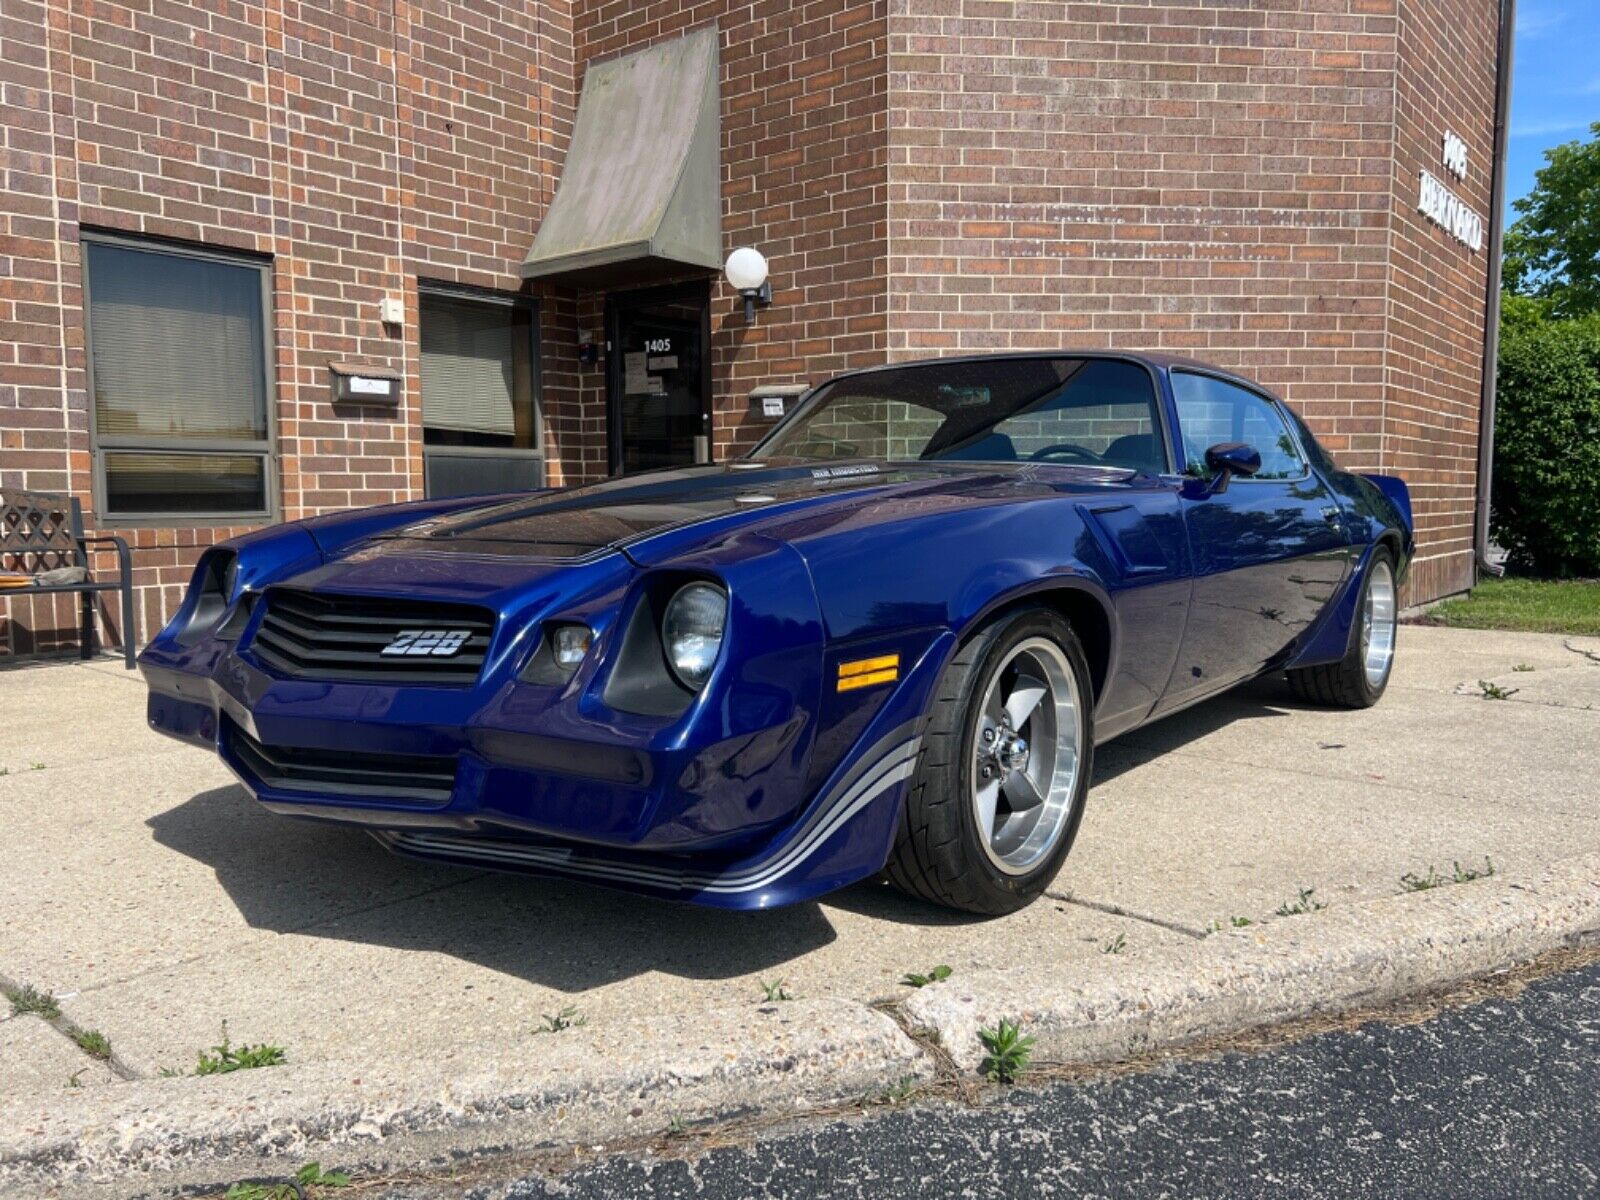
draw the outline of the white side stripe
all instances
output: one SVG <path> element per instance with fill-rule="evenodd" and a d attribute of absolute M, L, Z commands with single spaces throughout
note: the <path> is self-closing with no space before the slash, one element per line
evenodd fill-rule
<path fill-rule="evenodd" d="M 667 888 L 734 894 L 763 888 L 800 864 L 881 793 L 913 775 L 921 738 L 914 737 L 890 750 L 879 762 L 858 778 L 807 832 L 770 861 L 724 876 L 607 861 L 587 856 L 566 849 L 441 834 L 406 832 L 385 833 L 380 838 L 401 849 L 516 865 L 527 865 L 578 876 L 644 883 Z"/>

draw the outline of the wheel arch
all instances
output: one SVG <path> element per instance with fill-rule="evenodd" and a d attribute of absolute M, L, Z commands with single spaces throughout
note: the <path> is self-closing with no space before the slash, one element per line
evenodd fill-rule
<path fill-rule="evenodd" d="M 994 621 L 1022 608 L 1036 606 L 1050 609 L 1068 621 L 1077 633 L 1089 667 L 1096 707 L 1104 695 L 1116 660 L 1117 629 L 1113 606 L 1107 594 L 1090 580 L 1078 576 L 1042 581 L 997 596 L 973 614 L 959 630 L 958 644 L 963 644 Z"/>

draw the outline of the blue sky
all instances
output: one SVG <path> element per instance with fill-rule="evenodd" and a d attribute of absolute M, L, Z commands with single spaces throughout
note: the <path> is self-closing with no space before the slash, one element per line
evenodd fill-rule
<path fill-rule="evenodd" d="M 1506 187 L 1508 223 L 1517 217 L 1510 203 L 1533 188 L 1535 171 L 1544 164 L 1543 151 L 1562 142 L 1587 138 L 1589 124 L 1600 120 L 1600 23 L 1600 0 L 1517 0 L 1513 82 Z"/>

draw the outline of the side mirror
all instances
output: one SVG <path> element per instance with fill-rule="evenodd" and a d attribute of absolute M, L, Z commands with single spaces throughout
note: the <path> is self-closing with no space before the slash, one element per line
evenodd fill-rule
<path fill-rule="evenodd" d="M 1254 475 L 1262 468 L 1260 453 L 1250 445 L 1242 443 L 1219 443 L 1208 448 L 1205 453 L 1205 464 L 1212 473 L 1211 493 L 1220 493 L 1225 491 L 1231 478 L 1236 475 L 1245 479 Z"/>

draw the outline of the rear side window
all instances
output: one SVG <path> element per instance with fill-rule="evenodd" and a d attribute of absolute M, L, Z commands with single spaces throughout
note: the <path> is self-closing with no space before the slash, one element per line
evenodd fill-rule
<path fill-rule="evenodd" d="M 1301 479 L 1308 471 L 1287 425 L 1276 406 L 1254 392 L 1215 377 L 1174 370 L 1171 377 L 1179 420 L 1186 472 L 1204 478 L 1211 474 L 1205 463 L 1205 450 L 1219 443 L 1247 443 L 1259 452 L 1263 465 L 1254 478 L 1264 480 Z"/>

